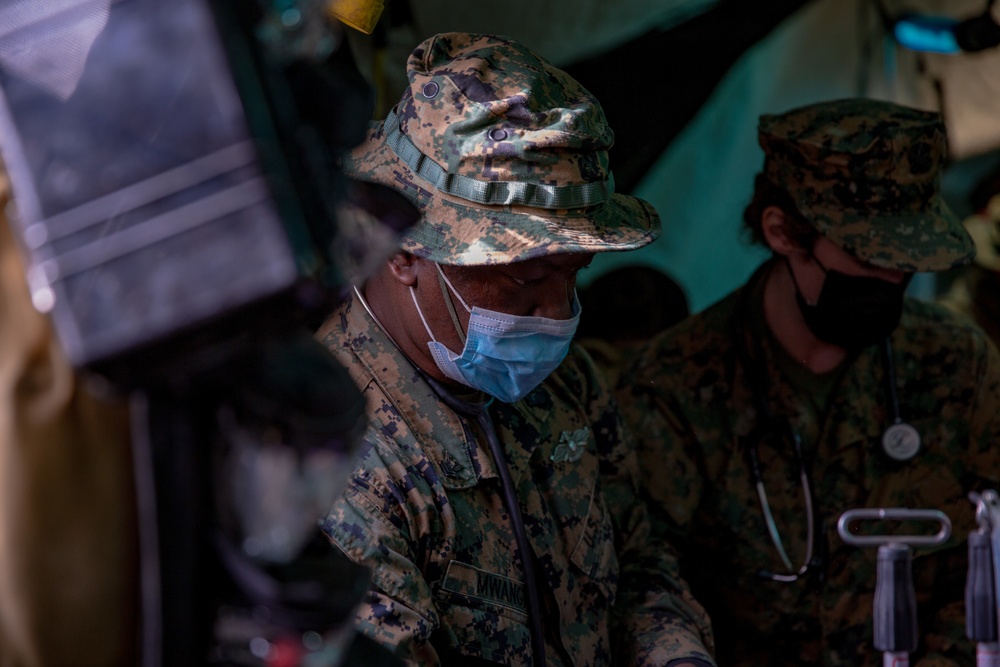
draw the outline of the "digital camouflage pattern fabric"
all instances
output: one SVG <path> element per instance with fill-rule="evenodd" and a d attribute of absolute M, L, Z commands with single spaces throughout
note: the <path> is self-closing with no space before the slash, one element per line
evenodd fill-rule
<path fill-rule="evenodd" d="M 628 425 L 635 429 L 643 482 L 653 501 L 653 533 L 676 549 L 685 579 L 712 619 L 720 665 L 882 665 L 882 655 L 872 647 L 872 612 L 877 550 L 846 545 L 835 531 L 838 517 L 852 508 L 900 507 L 943 510 L 953 522 L 952 537 L 942 547 L 914 549 L 913 571 L 919 617 L 920 646 L 910 663 L 922 667 L 975 664 L 975 647 L 965 638 L 963 597 L 966 573 L 966 536 L 975 526 L 974 508 L 966 493 L 997 486 L 1000 481 L 1000 356 L 982 333 L 938 306 L 908 299 L 892 342 L 902 417 L 920 432 L 923 446 L 911 461 L 897 463 L 884 454 L 879 441 L 892 416 L 884 388 L 885 370 L 876 347 L 861 350 L 833 382 L 827 410 L 815 406 L 801 384 L 780 370 L 797 364 L 765 331 L 762 315 L 748 317 L 747 334 L 764 340 L 762 365 L 771 376 L 768 404 L 775 415 L 788 419 L 802 439 L 820 524 L 819 552 L 826 555 L 822 575 L 787 584 L 760 578 L 758 570 L 785 571 L 769 537 L 748 461 L 748 447 L 757 444 L 766 492 L 784 546 L 796 568 L 804 557 L 807 531 L 803 493 L 788 442 L 766 427 L 754 407 L 755 386 L 736 346 L 736 316 L 743 289 L 652 340 L 621 384 L 619 399 Z M 908 534 L 935 531 L 905 524 L 878 528 Z M 761 310 L 759 293 L 751 292 L 750 313 Z"/>
<path fill-rule="evenodd" d="M 656 238 L 660 229 L 659 216 L 646 201 L 616 193 L 607 155 L 614 136 L 596 99 L 577 82 L 524 47 L 503 37 L 450 32 L 430 38 L 414 49 L 407 63 L 409 86 L 385 121 L 374 124 L 366 140 L 345 159 L 345 171 L 354 178 L 391 185 L 414 200 L 424 218 L 404 236 L 403 249 L 438 263 L 467 265 L 506 263 L 554 253 L 618 251 L 642 247 Z"/>
<path fill-rule="evenodd" d="M 845 99 L 811 105 L 776 115 L 763 115 L 759 125 L 759 142 L 765 153 L 764 174 L 769 181 L 789 192 L 802 215 L 821 233 L 850 254 L 874 265 L 911 272 L 944 270 L 968 263 L 975 252 L 971 238 L 940 196 L 940 174 L 946 155 L 945 127 L 939 114 L 870 99 Z"/>
<path fill-rule="evenodd" d="M 347 368 L 367 399 L 369 427 L 347 491 L 323 524 L 332 542 L 353 560 L 372 568 L 371 597 L 357 610 L 356 625 L 361 632 L 391 647 L 411 665 L 480 664 L 477 659 L 508 665 L 532 665 L 530 634 L 513 532 L 500 494 L 496 470 L 475 419 L 459 415 L 445 404 L 420 373 L 399 351 L 356 298 L 340 306 L 317 335 Z M 666 655 L 707 657 L 703 644 L 711 645 L 707 618 L 680 583 L 660 544 L 650 541 L 645 506 L 637 502 L 636 454 L 623 438 L 620 418 L 611 394 L 588 357 L 574 347 L 560 368 L 522 401 L 512 404 L 492 403 L 491 414 L 510 467 L 544 592 L 547 662 L 552 666 L 664 665 Z"/>

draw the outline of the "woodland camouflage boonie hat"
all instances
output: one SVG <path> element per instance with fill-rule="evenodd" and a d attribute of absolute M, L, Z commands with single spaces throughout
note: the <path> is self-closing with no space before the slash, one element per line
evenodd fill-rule
<path fill-rule="evenodd" d="M 818 231 L 847 252 L 873 265 L 911 272 L 944 270 L 970 262 L 974 252 L 972 240 L 942 199 L 940 191 L 940 172 L 946 153 L 945 129 L 939 114 L 870 99 L 847 99 L 810 105 L 777 115 L 762 115 L 759 126 L 759 142 L 765 153 L 764 176 L 773 184 L 789 192 L 801 213 Z"/>
<path fill-rule="evenodd" d="M 555 253 L 616 251 L 640 248 L 659 236 L 660 219 L 650 204 L 636 198 L 614 193 L 614 181 L 608 167 L 608 151 L 614 138 L 597 100 L 572 78 L 511 39 L 487 35 L 448 33 L 429 38 L 413 51 L 406 66 L 410 85 L 385 121 L 373 125 L 365 141 L 345 158 L 345 172 L 354 178 L 386 184 L 407 194 L 419 207 L 423 218 L 402 238 L 402 249 L 439 263 L 469 265 L 507 263 Z"/>

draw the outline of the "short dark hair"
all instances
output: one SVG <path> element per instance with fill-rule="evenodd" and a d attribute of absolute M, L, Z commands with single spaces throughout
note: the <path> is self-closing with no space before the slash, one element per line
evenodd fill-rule
<path fill-rule="evenodd" d="M 820 233 L 799 211 L 791 196 L 787 191 L 768 180 L 763 173 L 758 173 L 755 179 L 753 196 L 743 213 L 744 224 L 751 234 L 753 241 L 766 247 L 767 243 L 762 232 L 762 213 L 770 206 L 776 206 L 785 213 L 787 221 L 787 231 L 790 239 L 801 247 L 807 249 L 812 248 Z"/>

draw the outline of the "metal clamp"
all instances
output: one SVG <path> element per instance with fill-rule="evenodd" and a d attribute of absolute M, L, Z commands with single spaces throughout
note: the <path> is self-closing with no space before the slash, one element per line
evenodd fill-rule
<path fill-rule="evenodd" d="M 877 546 L 889 544 L 904 544 L 912 546 L 937 546 L 944 543 L 951 535 L 951 521 L 945 513 L 939 510 L 922 510 L 902 508 L 862 508 L 845 511 L 840 517 L 837 524 L 838 533 L 845 543 L 856 546 Z M 850 524 L 862 520 L 905 520 L 938 522 L 940 529 L 935 535 L 852 535 L 848 529 Z"/>
<path fill-rule="evenodd" d="M 982 492 L 981 494 L 973 491 L 968 494 L 968 498 L 976 507 L 975 517 L 979 529 L 984 532 L 988 532 L 1000 526 L 1000 495 L 994 490 L 990 489 Z"/>

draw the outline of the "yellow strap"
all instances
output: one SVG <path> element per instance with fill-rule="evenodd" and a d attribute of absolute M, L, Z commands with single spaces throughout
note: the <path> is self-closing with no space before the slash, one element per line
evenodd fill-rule
<path fill-rule="evenodd" d="M 330 0 L 327 7 L 327 11 L 331 17 L 342 22 L 347 25 L 369 35 L 372 33 L 384 8 L 383 0 Z"/>

